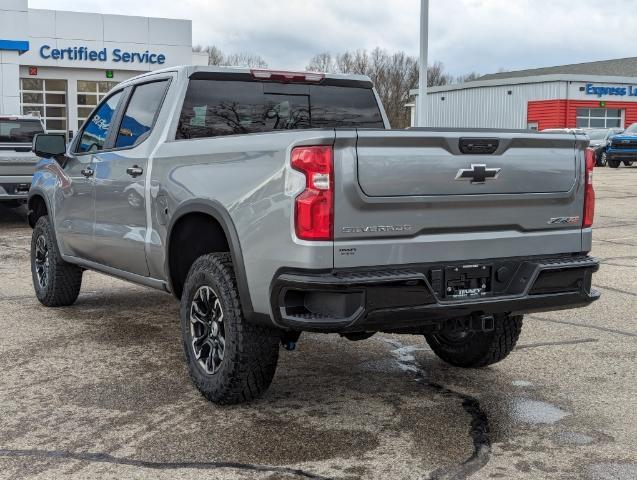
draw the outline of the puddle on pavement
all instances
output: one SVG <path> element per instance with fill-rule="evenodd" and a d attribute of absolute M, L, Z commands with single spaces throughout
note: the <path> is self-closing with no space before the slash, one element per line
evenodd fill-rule
<path fill-rule="evenodd" d="M 526 388 L 531 387 L 535 386 L 534 385 L 533 383 L 525 380 L 516 380 L 511 382 L 513 386 L 518 387 Z"/>
<path fill-rule="evenodd" d="M 541 424 L 552 424 L 571 414 L 571 413 L 563 410 L 547 402 L 522 398 L 517 398 L 513 400 L 511 408 L 511 415 L 514 420 L 522 423 Z"/>
<path fill-rule="evenodd" d="M 557 443 L 562 445 L 569 446 L 579 446 L 588 445 L 592 444 L 595 440 L 594 438 L 588 435 L 578 432 L 564 431 L 560 431 L 555 434 L 555 439 Z"/>

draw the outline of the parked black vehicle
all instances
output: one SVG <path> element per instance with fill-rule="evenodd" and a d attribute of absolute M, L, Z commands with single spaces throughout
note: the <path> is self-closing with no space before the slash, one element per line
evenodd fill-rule
<path fill-rule="evenodd" d="M 617 128 L 592 128 L 590 129 L 584 129 L 584 133 L 589 137 L 590 141 L 589 147 L 595 151 L 596 166 L 605 167 L 608 161 L 607 150 L 610 139 L 614 136 L 621 133 L 624 130 Z"/>

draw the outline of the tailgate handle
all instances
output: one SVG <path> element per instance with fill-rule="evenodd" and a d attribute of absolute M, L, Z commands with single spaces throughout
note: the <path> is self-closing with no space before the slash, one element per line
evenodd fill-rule
<path fill-rule="evenodd" d="M 499 145 L 499 139 L 495 138 L 459 138 L 459 145 L 460 151 L 464 154 L 493 154 L 497 149 Z"/>

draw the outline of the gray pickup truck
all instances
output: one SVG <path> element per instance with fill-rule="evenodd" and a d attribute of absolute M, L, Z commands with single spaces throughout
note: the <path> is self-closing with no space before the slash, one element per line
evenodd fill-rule
<path fill-rule="evenodd" d="M 36 134 L 43 133 L 44 129 L 40 119 L 29 115 L 0 115 L 0 203 L 6 206 L 17 206 L 26 202 L 31 181 L 38 159 L 31 151 L 33 140 Z"/>
<path fill-rule="evenodd" d="M 367 77 L 182 66 L 142 75 L 118 85 L 94 111 L 67 150 L 61 135 L 39 135 L 34 142 L 34 151 L 42 157 L 29 194 L 29 221 L 32 226 L 32 274 L 36 297 L 46 306 L 72 305 L 78 296 L 85 268 L 170 292 L 179 299 L 183 348 L 193 382 L 208 399 L 221 404 L 249 401 L 268 388 L 275 372 L 280 345 L 292 349 L 302 331 L 337 333 L 350 340 L 363 340 L 378 332 L 422 334 L 438 357 L 457 367 L 482 367 L 503 359 L 513 349 L 521 330 L 523 313 L 587 306 L 600 296 L 590 285 L 599 262 L 586 254 L 591 248 L 594 195 L 592 180 L 593 157 L 584 136 L 572 134 L 540 134 L 527 131 L 423 129 L 391 130 L 372 84 Z"/>

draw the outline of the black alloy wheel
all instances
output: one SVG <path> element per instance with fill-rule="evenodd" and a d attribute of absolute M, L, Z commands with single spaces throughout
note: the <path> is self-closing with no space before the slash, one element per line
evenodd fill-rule
<path fill-rule="evenodd" d="M 216 374 L 221 366 L 224 358 L 225 350 L 225 333 L 224 314 L 218 296 L 210 286 L 204 285 L 199 288 L 192 300 L 190 308 L 190 324 L 191 344 L 194 356 L 203 370 L 210 375 Z"/>
<path fill-rule="evenodd" d="M 48 274 L 50 262 L 49 255 L 49 250 L 46 239 L 44 235 L 39 235 L 35 243 L 35 252 L 34 265 L 37 281 L 41 289 L 46 289 L 48 282 Z"/>

